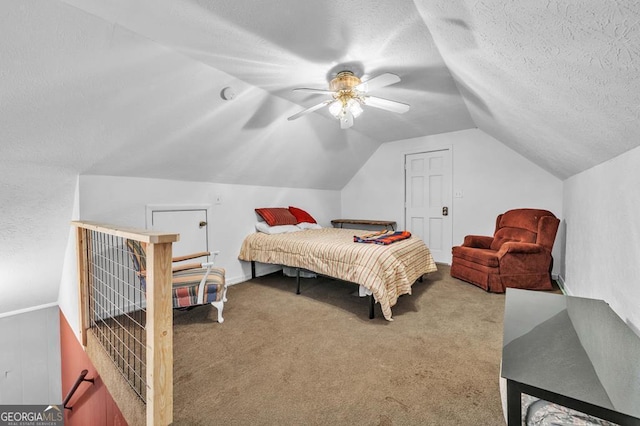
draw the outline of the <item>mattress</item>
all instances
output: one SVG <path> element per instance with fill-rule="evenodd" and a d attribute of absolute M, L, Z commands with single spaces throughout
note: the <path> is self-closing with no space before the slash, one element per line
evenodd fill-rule
<path fill-rule="evenodd" d="M 376 301 L 380 304 L 383 315 L 388 320 L 392 319 L 391 307 L 395 305 L 399 296 L 405 294 L 411 294 L 411 287 L 415 281 L 423 275 L 437 270 L 434 260 L 429 250 L 422 240 L 414 236 L 388 245 L 366 244 L 354 242 L 354 236 L 361 236 L 371 232 L 364 230 L 329 228 L 323 228 L 271 235 L 257 232 L 246 237 L 240 250 L 239 259 L 245 261 L 253 261 L 302 268 L 327 276 L 361 285 L 370 290 Z"/>

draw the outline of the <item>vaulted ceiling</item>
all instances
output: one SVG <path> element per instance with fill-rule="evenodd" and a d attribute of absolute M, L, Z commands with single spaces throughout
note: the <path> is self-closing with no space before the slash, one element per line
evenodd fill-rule
<path fill-rule="evenodd" d="M 402 82 L 377 91 L 376 95 L 409 103 L 412 110 L 402 115 L 368 108 L 351 131 L 371 139 L 374 145 L 389 141 L 474 127 L 480 128 L 560 178 L 565 178 L 640 145 L 640 6 L 633 0 L 609 2 L 589 1 L 470 0 L 318 1 L 276 0 L 257 2 L 250 0 L 227 2 L 204 0 L 142 0 L 138 1 L 66 0 L 64 1 L 248 84 L 237 88 L 240 93 L 256 87 L 270 94 L 257 105 L 245 105 L 237 113 L 249 116 L 251 121 L 262 123 L 276 121 L 293 127 L 283 119 L 295 109 L 274 107 L 281 98 L 305 108 L 320 101 L 317 96 L 291 92 L 294 87 L 326 87 L 330 72 L 351 67 L 363 73 L 365 79 L 387 71 L 401 76 Z M 324 141 L 347 136 L 333 131 L 337 124 L 314 121 L 314 129 Z M 332 120 L 325 109 L 313 114 Z"/>
<path fill-rule="evenodd" d="M 25 160 L 85 173 L 331 189 L 340 189 L 382 142 L 478 127 L 559 178 L 565 178 L 640 145 L 640 7 L 636 1 L 599 2 L 593 1 L 534 2 L 527 0 L 356 1 L 240 0 L 66 0 L 4 3 L 2 7 L 2 88 L 3 142 L 12 164 Z M 399 114 L 368 107 L 350 130 L 342 130 L 324 108 L 292 122 L 285 118 L 322 100 L 322 96 L 291 91 L 296 87 L 326 88 L 328 76 L 344 68 L 356 70 L 365 80 L 385 72 L 396 73 L 403 81 L 375 91 L 375 95 L 411 104 L 410 112 Z M 235 99 L 224 101 L 219 92 L 229 86 L 237 93 Z M 314 160 L 312 168 L 301 160 L 301 153 Z"/>

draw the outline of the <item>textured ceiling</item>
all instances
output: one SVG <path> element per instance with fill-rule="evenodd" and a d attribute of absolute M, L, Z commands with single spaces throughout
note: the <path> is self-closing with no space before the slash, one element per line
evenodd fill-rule
<path fill-rule="evenodd" d="M 71 4 L 90 12 L 263 90 L 304 107 L 314 105 L 325 99 L 321 96 L 291 92 L 294 87 L 327 88 L 329 74 L 344 68 L 358 70 L 365 80 L 384 72 L 392 72 L 403 78 L 401 83 L 374 91 L 374 95 L 409 103 L 412 110 L 402 115 L 370 108 L 356 121 L 355 130 L 379 142 L 384 142 L 475 127 L 453 81 L 436 48 L 426 25 L 411 0 L 376 2 L 365 0 L 341 2 L 285 0 L 258 2 L 251 0 L 220 1 L 154 0 L 130 1 L 66 0 Z M 316 113 L 330 118 L 325 108 Z"/>
<path fill-rule="evenodd" d="M 65 0 L 71 4 L 268 93 L 307 108 L 324 98 L 290 91 L 296 87 L 326 87 L 328 74 L 345 66 L 363 71 L 365 79 L 383 72 L 397 73 L 403 81 L 380 90 L 374 94 L 409 103 L 412 109 L 403 115 L 368 108 L 351 132 L 357 132 L 378 143 L 474 127 L 479 127 L 558 177 L 565 178 L 637 146 L 640 142 L 640 5 L 634 0 L 604 2 L 596 1 L 465 0 L 323 1 L 274 0 L 259 2 L 244 0 L 226 2 L 206 0 Z M 264 120 L 282 120 L 291 112 L 272 109 L 271 99 L 263 101 L 260 109 L 244 108 Z M 322 123 L 314 130 L 323 133 L 332 123 Z M 313 114 L 332 120 L 324 108 Z M 320 139 L 336 136 L 321 134 Z"/>
<path fill-rule="evenodd" d="M 417 7 L 428 26 L 448 68 L 458 84 L 474 121 L 478 127 L 555 175 L 564 179 L 640 145 L 640 4 L 637 0 L 617 1 L 556 1 L 448 0 L 439 2 L 416 1 Z"/>

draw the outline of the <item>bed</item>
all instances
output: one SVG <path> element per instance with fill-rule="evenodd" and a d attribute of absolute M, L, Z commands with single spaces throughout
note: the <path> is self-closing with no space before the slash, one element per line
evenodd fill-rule
<path fill-rule="evenodd" d="M 413 283 L 425 274 L 436 271 L 436 266 L 430 251 L 421 239 L 414 236 L 388 245 L 368 244 L 354 242 L 354 236 L 362 236 L 372 231 L 334 228 L 322 228 L 320 229 L 308 229 L 271 235 L 261 232 L 250 234 L 243 242 L 239 256 L 240 260 L 252 262 L 252 275 L 255 275 L 255 262 L 274 264 L 304 269 L 326 276 L 358 284 L 372 297 L 371 304 L 374 300 L 379 303 L 385 319 L 392 321 L 391 307 L 395 305 L 399 296 L 405 294 L 411 294 Z"/>

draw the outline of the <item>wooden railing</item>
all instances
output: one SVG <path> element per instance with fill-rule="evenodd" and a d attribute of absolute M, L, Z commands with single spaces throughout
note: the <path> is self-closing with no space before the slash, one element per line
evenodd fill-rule
<path fill-rule="evenodd" d="M 167 425 L 173 421 L 173 353 L 171 275 L 172 243 L 178 241 L 178 235 L 123 228 L 115 226 L 90 222 L 72 222 L 77 228 L 77 248 L 78 260 L 80 332 L 83 346 L 87 347 L 88 340 L 99 342 L 121 374 L 100 370 L 101 363 L 92 359 L 105 384 L 124 382 L 132 375 L 134 383 L 128 382 L 145 405 L 146 425 Z M 146 249 L 146 267 L 143 272 L 131 268 L 132 260 L 127 249 L 127 240 L 139 241 Z M 129 417 L 124 407 L 131 404 L 126 393 L 112 392 L 115 401 L 130 424 L 140 423 L 132 413 Z M 135 344 L 141 344 L 141 348 L 123 356 L 121 349 L 128 350 Z M 127 324 L 134 324 L 141 327 L 142 332 L 129 332 Z M 145 288 L 140 290 L 140 274 L 144 274 Z M 140 379 L 140 389 L 136 390 L 135 377 Z M 137 292 L 142 295 L 128 299 L 129 295 Z M 105 330 L 114 336 L 105 338 Z M 92 351 L 86 350 L 90 357 Z M 117 291 L 122 287 L 126 291 Z"/>

